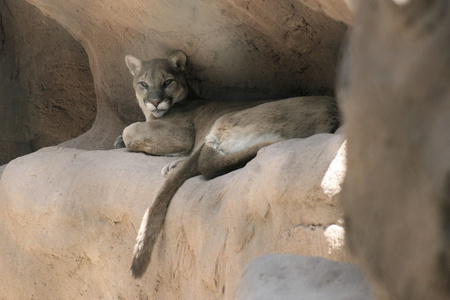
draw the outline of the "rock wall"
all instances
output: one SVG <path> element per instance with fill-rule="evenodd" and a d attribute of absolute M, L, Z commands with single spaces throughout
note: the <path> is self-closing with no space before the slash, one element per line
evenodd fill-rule
<path fill-rule="evenodd" d="M 262 254 L 279 253 L 313 255 L 341 261 L 352 261 L 343 244 L 342 214 L 336 198 L 345 175 L 345 144 L 343 135 L 320 134 L 307 139 L 290 140 L 265 148 L 244 168 L 209 181 L 199 176 L 188 180 L 177 193 L 171 204 L 162 234 L 157 243 L 149 269 L 141 280 L 135 280 L 129 274 L 132 250 L 142 216 L 162 180 L 160 169 L 173 158 L 148 156 L 123 150 L 89 151 L 56 147 L 44 149 L 15 160 L 7 165 L 0 182 L 0 196 L 2 208 L 0 212 L 0 231 L 3 241 L 0 245 L 0 299 L 187 299 L 234 299 L 241 272 L 250 260 Z"/>
<path fill-rule="evenodd" d="M 450 253 L 449 232 L 450 216 L 449 212 L 450 186 L 450 86 L 450 13 L 448 1 L 372 1 L 360 1 L 340 82 L 339 94 L 345 118 L 348 137 L 348 170 L 341 196 L 346 216 L 345 222 L 349 242 L 373 284 L 378 287 L 379 299 L 450 299 Z"/>
<path fill-rule="evenodd" d="M 88 130 L 93 124 L 96 113 L 96 104 L 93 80 L 89 67 L 88 58 L 82 46 L 64 29 L 56 21 L 44 16 L 38 9 L 22 0 L 5 0 L 0 3 L 0 129 L 2 134 L 0 138 L 0 166 L 14 158 L 31 152 L 43 147 L 55 145 L 75 137 Z"/>

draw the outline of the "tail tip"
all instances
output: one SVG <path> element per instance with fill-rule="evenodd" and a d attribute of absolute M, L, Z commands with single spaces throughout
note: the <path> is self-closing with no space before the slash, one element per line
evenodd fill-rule
<path fill-rule="evenodd" d="M 133 265 L 130 269 L 130 276 L 135 277 L 133 278 L 138 279 L 142 277 L 143 273 L 144 272 L 139 272 Z"/>
<path fill-rule="evenodd" d="M 146 271 L 147 269 L 148 264 L 147 261 L 140 261 L 139 259 L 135 258 L 134 257 L 130 270 L 130 275 L 136 279 L 138 279 L 142 277 Z"/>

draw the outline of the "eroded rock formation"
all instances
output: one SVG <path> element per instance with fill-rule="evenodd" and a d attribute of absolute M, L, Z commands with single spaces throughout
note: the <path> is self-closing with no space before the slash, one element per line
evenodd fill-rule
<path fill-rule="evenodd" d="M 96 94 L 97 113 L 93 129 L 63 145 L 87 149 L 107 149 L 126 124 L 142 119 L 131 88 L 131 80 L 122 58 L 128 53 L 146 59 L 165 56 L 177 48 L 189 54 L 189 81 L 201 96 L 208 98 L 268 98 L 303 94 L 332 93 L 340 44 L 352 17 L 344 3 L 356 4 L 357 12 L 338 87 L 348 135 L 348 172 L 341 198 L 344 205 L 349 242 L 381 299 L 448 299 L 450 278 L 449 221 L 449 185 L 450 71 L 449 7 L 446 0 L 428 1 L 328 1 L 322 0 L 282 1 L 196 0 L 188 1 L 30 0 L 47 18 L 21 0 L 0 2 L 1 24 L 0 123 L 6 143 L 2 142 L 3 161 L 51 143 L 58 143 L 87 128 L 94 110 L 90 70 Z M 4 169 L 0 184 L 0 234 L 4 242 L 0 243 L 0 298 L 175 298 L 185 296 L 201 299 L 233 298 L 243 266 L 257 255 L 275 253 L 317 255 L 336 260 L 351 261 L 343 246 L 341 213 L 336 200 L 345 171 L 345 143 L 342 135 L 322 135 L 303 140 L 289 141 L 266 148 L 247 167 L 205 183 L 200 176 L 187 181 L 175 197 L 151 267 L 142 282 L 128 278 L 129 257 L 140 218 L 162 178 L 158 170 L 171 159 L 150 157 L 122 150 L 102 151 L 50 148 L 15 160 Z M 80 117 L 73 132 L 64 120 Z M 89 109 L 73 110 L 81 98 Z M 65 118 L 52 118 L 54 111 L 66 114 Z M 89 57 L 89 67 L 80 43 Z"/>
<path fill-rule="evenodd" d="M 380 299 L 450 299 L 450 271 L 449 215 L 450 183 L 450 86 L 450 9 L 448 1 L 372 1 L 361 1 L 355 20 L 345 64 L 346 68 L 340 87 L 341 102 L 345 117 L 348 136 L 348 170 L 341 198 L 344 205 L 349 242 L 373 282 L 379 289 Z"/>
<path fill-rule="evenodd" d="M 124 63 L 124 55 L 131 54 L 146 59 L 165 57 L 177 48 L 188 53 L 190 66 L 190 81 L 201 97 L 226 99 L 235 98 L 271 98 L 305 94 L 332 93 L 340 44 L 346 28 L 344 24 L 327 17 L 328 12 L 340 21 L 351 22 L 345 3 L 337 1 L 333 6 L 318 6 L 311 1 L 305 2 L 318 11 L 311 9 L 300 1 L 236 1 L 232 0 L 212 1 L 191 0 L 187 1 L 114 1 L 104 0 L 95 2 L 72 0 L 53 1 L 47 0 L 28 0 L 43 13 L 56 21 L 83 45 L 88 55 L 96 92 L 98 112 L 93 128 L 84 135 L 65 145 L 86 149 L 109 149 L 115 137 L 120 134 L 125 125 L 143 118 L 136 103 L 131 85 L 131 78 Z M 58 43 L 51 35 L 36 42 L 35 47 Z M 8 15 L 8 9 L 3 6 L 2 15 Z M 336 14 L 336 10 L 341 10 L 342 14 Z"/>
<path fill-rule="evenodd" d="M 4 0 L 0 4 L 0 165 L 6 163 L 12 159 L 46 146 L 55 145 L 77 136 L 91 128 L 96 115 L 96 103 L 93 80 L 90 70 L 86 53 L 81 45 L 60 25 L 55 21 L 45 16 L 35 7 L 22 0 Z"/>
<path fill-rule="evenodd" d="M 59 49 L 55 57 L 65 61 L 62 68 L 73 68 L 72 60 L 64 60 L 63 46 L 86 51 L 96 95 L 97 113 L 93 127 L 84 134 L 63 144 L 77 149 L 58 147 L 44 149 L 13 161 L 3 171 L 0 184 L 0 234 L 3 238 L 0 248 L 0 298 L 17 299 L 117 298 L 122 299 L 152 298 L 161 299 L 233 299 L 241 272 L 247 262 L 259 255 L 273 253 L 313 255 L 341 261 L 352 261 L 344 246 L 342 215 L 337 199 L 345 173 L 346 144 L 344 135 L 319 135 L 303 140 L 291 140 L 265 148 L 244 168 L 207 182 L 200 177 L 192 178 L 181 188 L 172 202 L 163 232 L 155 249 L 154 258 L 143 280 L 135 281 L 128 274 L 132 248 L 141 217 L 162 179 L 159 169 L 173 158 L 152 157 L 123 150 L 97 150 L 111 148 L 115 138 L 127 124 L 143 119 L 131 86 L 131 77 L 124 63 L 124 56 L 129 53 L 144 59 L 165 57 L 175 49 L 181 49 L 189 55 L 188 78 L 194 89 L 205 98 L 231 99 L 272 98 L 309 94 L 332 94 L 341 42 L 351 18 L 344 1 L 251 1 L 229 0 L 214 1 L 196 0 L 185 1 L 27 0 L 46 16 L 22 1 L 4 0 L 0 7 L 6 42 L 15 40 L 10 36 L 20 32 L 24 38 L 14 42 L 18 52 L 9 51 L 2 63 L 8 66 L 6 76 L 28 66 L 27 62 L 37 63 L 17 84 L 32 89 L 27 95 L 14 95 L 9 86 L 5 93 L 13 99 L 24 97 L 30 102 L 38 91 L 34 78 L 45 78 L 53 69 L 46 61 L 54 62 L 53 57 L 37 55 L 34 51 L 51 54 L 49 49 Z M 58 90 L 59 78 L 50 77 L 51 88 L 76 96 L 83 92 L 93 96 L 92 88 L 83 85 L 88 76 L 73 79 L 63 72 L 65 85 Z M 35 115 L 55 132 L 60 131 L 57 142 L 67 138 L 65 126 L 44 117 L 45 107 L 37 106 Z M 84 72 L 88 70 L 84 53 L 78 52 L 79 56 L 70 56 Z M 51 107 L 61 106 L 68 98 L 55 92 L 55 101 L 50 101 Z M 43 23 L 51 29 L 44 40 L 38 37 Z M 87 119 L 85 112 L 74 110 L 69 115 Z M 15 107 L 17 115 L 26 111 L 22 106 Z M 32 53 L 26 51 L 32 37 Z"/>
<path fill-rule="evenodd" d="M 0 298 L 11 299 L 65 299 L 75 297 L 94 299 L 109 298 L 135 299 L 148 297 L 152 299 L 233 299 L 240 275 L 247 262 L 259 255 L 271 253 L 314 255 L 342 261 L 352 261 L 342 242 L 341 214 L 337 198 L 345 173 L 345 144 L 343 135 L 321 134 L 306 139 L 292 140 L 276 144 L 264 149 L 244 168 L 209 181 L 199 176 L 188 180 L 177 193 L 170 206 L 164 229 L 156 246 L 150 267 L 142 280 L 134 280 L 128 273 L 134 239 L 143 214 L 161 181 L 160 169 L 174 158 L 152 157 L 123 150 L 91 151 L 62 148 L 48 148 L 15 160 L 6 166 L 0 184 L 0 198 L 2 202 L 0 231 L 3 241 L 0 246 L 1 287 Z"/>

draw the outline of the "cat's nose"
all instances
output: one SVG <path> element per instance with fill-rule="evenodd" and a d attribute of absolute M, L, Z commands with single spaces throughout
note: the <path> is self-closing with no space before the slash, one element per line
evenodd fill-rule
<path fill-rule="evenodd" d="M 149 99 L 148 102 L 149 102 L 157 108 L 157 107 L 162 101 L 163 100 L 157 99 Z"/>

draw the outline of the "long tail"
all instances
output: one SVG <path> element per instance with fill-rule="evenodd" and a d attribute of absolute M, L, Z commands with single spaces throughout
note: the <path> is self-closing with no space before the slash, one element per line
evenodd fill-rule
<path fill-rule="evenodd" d="M 198 149 L 185 161 L 179 164 L 167 174 L 163 183 L 157 192 L 153 204 L 147 210 L 143 218 L 136 240 L 130 272 L 135 278 L 140 278 L 145 272 L 150 262 L 153 248 L 157 238 L 164 224 L 165 217 L 171 200 L 177 191 L 187 179 L 200 174 L 198 170 L 198 160 L 203 146 Z"/>

